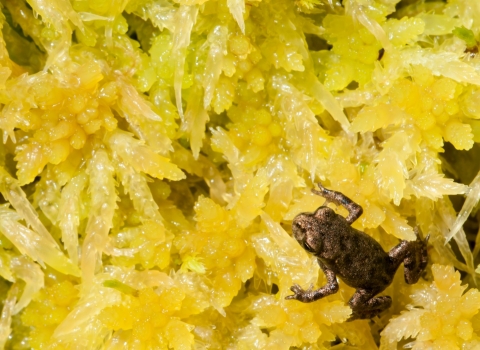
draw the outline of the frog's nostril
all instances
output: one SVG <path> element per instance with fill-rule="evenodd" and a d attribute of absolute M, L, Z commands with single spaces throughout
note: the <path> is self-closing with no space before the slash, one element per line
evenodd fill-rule
<path fill-rule="evenodd" d="M 292 227 L 292 231 L 294 236 L 296 240 L 303 240 L 303 238 L 305 235 L 304 231 L 300 225 L 301 224 L 295 223 L 294 223 Z"/>

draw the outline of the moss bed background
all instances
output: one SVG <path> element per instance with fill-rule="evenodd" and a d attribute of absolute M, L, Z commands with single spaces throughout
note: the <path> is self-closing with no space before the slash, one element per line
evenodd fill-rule
<path fill-rule="evenodd" d="M 89 0 L 0 0 L 0 128 L 3 138 L 0 147 L 0 348 L 13 349 L 270 349 L 396 349 L 405 346 L 415 349 L 480 349 L 480 292 L 477 288 L 480 245 L 477 205 L 480 193 L 480 83 L 480 0 L 425 1 L 421 0 Z M 340 281 L 340 292 L 311 304 L 284 300 L 292 284 L 322 286 L 326 280 L 315 261 L 291 236 L 291 220 L 300 212 L 313 211 L 325 201 L 309 192 L 319 180 L 327 187 L 344 193 L 365 208 L 363 216 L 353 224 L 389 249 L 401 239 L 414 240 L 413 226 L 419 225 L 424 236 L 430 234 L 428 268 L 418 284 L 407 285 L 400 270 L 384 294 L 393 297 L 393 306 L 375 319 L 345 322 L 352 310 L 346 305 L 354 290 Z"/>

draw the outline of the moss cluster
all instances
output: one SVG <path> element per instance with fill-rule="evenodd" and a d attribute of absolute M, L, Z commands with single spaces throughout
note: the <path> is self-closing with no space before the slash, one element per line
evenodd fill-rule
<path fill-rule="evenodd" d="M 480 197 L 480 177 L 474 178 L 480 163 L 480 67 L 477 41 L 480 37 L 480 3 L 476 0 L 421 1 L 417 0 L 0 0 L 0 127 L 3 137 L 0 149 L 0 346 L 9 349 L 331 349 L 394 349 L 405 345 L 414 349 L 476 349 L 480 347 L 480 293 L 475 285 L 480 244 L 476 207 Z M 314 259 L 291 237 L 291 221 L 298 213 L 313 211 L 325 201 L 309 191 L 317 181 L 350 197 L 364 208 L 364 215 L 353 225 L 376 239 L 387 251 L 402 239 L 415 240 L 413 227 L 418 225 L 425 236 L 430 233 L 429 266 L 419 284 L 407 286 L 400 271 L 385 293 L 393 298 L 393 306 L 373 320 L 346 321 L 351 313 L 347 303 L 354 291 L 340 281 L 340 292 L 312 304 L 284 300 L 292 284 L 323 286 L 325 279 Z"/>

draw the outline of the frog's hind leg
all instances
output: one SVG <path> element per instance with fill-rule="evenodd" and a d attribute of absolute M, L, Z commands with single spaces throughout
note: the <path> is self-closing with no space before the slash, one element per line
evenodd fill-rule
<path fill-rule="evenodd" d="M 420 237 L 418 227 L 415 227 L 414 231 L 417 237 L 416 241 L 401 241 L 398 245 L 391 249 L 388 255 L 395 271 L 401 263 L 404 263 L 404 277 L 407 284 L 413 284 L 417 282 L 427 265 L 428 261 L 427 247 L 428 235 L 423 241 Z"/>
<path fill-rule="evenodd" d="M 351 321 L 357 319 L 371 319 L 390 307 L 392 303 L 392 299 L 388 296 L 380 296 L 376 297 L 374 296 L 380 292 L 377 290 L 373 290 L 357 289 L 357 290 L 350 300 L 349 305 L 352 310 L 352 314 L 348 321 Z"/>
<path fill-rule="evenodd" d="M 312 192 L 325 198 L 326 200 L 335 204 L 338 206 L 342 206 L 348 210 L 349 214 L 346 218 L 346 221 L 351 225 L 355 221 L 361 216 L 363 212 L 363 208 L 359 205 L 343 194 L 343 193 L 327 189 L 318 183 L 319 190 L 312 189 Z"/>
<path fill-rule="evenodd" d="M 419 236 L 418 227 L 416 227 L 415 232 L 417 236 L 417 240 L 413 242 L 409 242 L 413 247 L 407 254 L 404 260 L 404 274 L 405 280 L 408 284 L 412 284 L 416 283 L 425 269 L 428 263 L 428 259 L 427 244 L 429 238 L 429 234 L 423 241 Z"/>

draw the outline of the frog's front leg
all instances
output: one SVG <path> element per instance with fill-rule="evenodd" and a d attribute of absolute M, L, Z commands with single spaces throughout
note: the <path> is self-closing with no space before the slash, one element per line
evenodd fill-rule
<path fill-rule="evenodd" d="M 362 215 L 363 211 L 362 207 L 340 192 L 335 191 L 327 189 L 318 183 L 319 190 L 312 189 L 312 192 L 323 197 L 328 201 L 332 202 L 338 206 L 342 206 L 348 210 L 349 214 L 346 218 L 346 221 L 351 225 L 355 221 Z"/>
<path fill-rule="evenodd" d="M 318 263 L 325 274 L 327 279 L 327 284 L 324 286 L 316 290 L 305 290 L 301 288 L 298 284 L 293 285 L 290 289 L 295 294 L 286 296 L 286 300 L 298 300 L 305 303 L 313 302 L 329 295 L 334 294 L 338 291 L 339 288 L 335 273 L 326 266 L 318 259 Z"/>
<path fill-rule="evenodd" d="M 414 231 L 417 237 L 416 241 L 401 241 L 398 245 L 391 249 L 388 254 L 392 263 L 394 270 L 396 270 L 401 263 L 404 263 L 404 275 L 405 281 L 409 284 L 413 284 L 417 282 L 427 265 L 428 261 L 427 244 L 429 236 L 427 236 L 423 241 L 420 237 L 418 227 L 415 227 Z"/>

